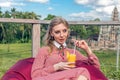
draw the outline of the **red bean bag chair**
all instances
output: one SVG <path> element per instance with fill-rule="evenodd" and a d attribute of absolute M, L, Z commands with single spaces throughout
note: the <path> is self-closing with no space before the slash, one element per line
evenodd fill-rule
<path fill-rule="evenodd" d="M 29 58 L 21 60 L 20 60 L 14 65 L 5 73 L 1 79 L 2 80 L 31 80 L 31 69 L 34 59 L 35 58 Z"/>
<path fill-rule="evenodd" d="M 86 61 L 82 61 L 78 60 L 76 62 L 76 67 L 82 67 L 86 68 L 89 72 L 91 77 L 91 80 L 108 80 L 106 76 L 101 72 L 101 70 L 95 67 L 94 64 L 90 64 L 90 63 Z"/>
<path fill-rule="evenodd" d="M 2 80 L 32 80 L 31 77 L 31 69 L 34 59 L 35 58 L 26 58 L 28 59 L 24 59 L 19 61 L 14 65 L 5 73 L 1 79 Z M 79 67 L 85 67 L 85 68 L 89 70 L 87 71 L 89 71 L 91 76 L 91 80 L 108 80 L 100 70 L 96 68 L 91 64 L 87 63 L 89 62 L 78 61 L 80 60 L 76 61 L 76 66 Z"/>

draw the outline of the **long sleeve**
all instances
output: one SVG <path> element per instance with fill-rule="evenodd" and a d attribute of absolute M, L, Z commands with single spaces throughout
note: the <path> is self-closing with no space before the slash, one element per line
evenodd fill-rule
<path fill-rule="evenodd" d="M 94 65 L 96 68 L 100 68 L 100 65 L 98 57 L 94 54 L 93 53 L 89 56 L 88 57 L 88 61 L 89 63 Z"/>
<path fill-rule="evenodd" d="M 39 50 L 39 52 L 34 61 L 32 68 L 31 74 L 32 80 L 34 80 L 34 78 L 47 75 L 55 71 L 54 70 L 54 69 L 52 65 L 50 66 L 45 67 L 45 61 L 47 57 L 48 52 L 47 51 L 46 49 L 42 48 Z"/>
<path fill-rule="evenodd" d="M 82 54 L 78 51 L 76 51 L 77 59 L 78 60 L 84 61 L 89 63 L 90 64 L 94 65 L 96 68 L 100 68 L 100 65 L 99 60 L 95 54 L 93 53 L 87 57 Z"/>

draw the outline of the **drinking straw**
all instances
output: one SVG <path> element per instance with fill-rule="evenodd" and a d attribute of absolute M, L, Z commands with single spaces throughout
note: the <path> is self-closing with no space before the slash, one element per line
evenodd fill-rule
<path fill-rule="evenodd" d="M 74 53 L 75 55 L 76 46 L 75 44 L 74 49 L 73 55 Z"/>

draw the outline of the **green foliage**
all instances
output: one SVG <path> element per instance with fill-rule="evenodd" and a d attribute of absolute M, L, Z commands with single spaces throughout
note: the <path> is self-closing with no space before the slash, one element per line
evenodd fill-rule
<path fill-rule="evenodd" d="M 101 21 L 99 20 L 101 19 L 98 18 L 94 19 L 94 21 Z"/>
<path fill-rule="evenodd" d="M 114 71 L 112 70 L 109 76 L 109 78 L 112 78 L 114 80 L 120 80 L 120 70 L 118 71 Z"/>
<path fill-rule="evenodd" d="M 88 39 L 90 37 L 94 35 L 99 35 L 100 26 L 96 26 L 88 25 L 90 26 L 78 25 L 70 25 L 71 34 L 73 34 L 73 36 L 76 36 L 76 38 L 84 39 Z M 76 34 L 73 33 L 75 32 Z"/>
<path fill-rule="evenodd" d="M 57 16 L 50 14 L 48 14 L 48 16 L 43 20 L 50 20 L 54 18 L 55 17 Z"/>
<path fill-rule="evenodd" d="M 31 34 L 32 28 L 31 24 L 24 24 L 10 23 L 0 23 L 0 43 L 11 43 L 15 42 L 13 43 L 18 42 L 29 42 L 27 41 L 31 40 L 31 36 L 32 32 Z M 1 7 L 0 9 L 0 17 L 3 18 L 14 18 L 29 19 L 35 19 L 39 20 L 41 16 L 36 14 L 33 12 L 24 12 L 16 11 L 16 9 L 14 8 L 11 9 L 11 11 L 5 11 L 4 14 L 1 10 Z"/>

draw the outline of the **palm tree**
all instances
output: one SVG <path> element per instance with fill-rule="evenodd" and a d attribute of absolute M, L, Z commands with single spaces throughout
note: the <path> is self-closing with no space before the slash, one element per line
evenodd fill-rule
<path fill-rule="evenodd" d="M 14 40 L 18 39 L 20 39 L 24 41 L 27 40 L 28 42 L 28 39 L 31 39 L 31 34 L 32 28 L 31 24 L 24 24 L 10 23 L 0 23 L 0 38 L 3 38 L 1 39 L 0 40 L 3 40 L 6 44 L 6 42 L 10 42 L 10 38 L 11 39 L 15 38 L 14 39 Z M 11 11 L 5 11 L 4 15 L 1 10 L 1 7 L 0 9 L 0 17 L 7 18 L 15 18 L 30 19 L 38 19 L 38 21 L 41 17 L 41 16 L 36 14 L 33 12 L 24 12 L 16 11 L 16 9 L 14 8 L 11 9 Z M 8 35 L 11 34 L 10 36 Z M 12 39 L 11 42 L 12 41 L 13 41 Z"/>
<path fill-rule="evenodd" d="M 54 18 L 55 17 L 57 16 L 51 14 L 47 14 L 49 15 L 45 18 L 43 19 L 46 20 L 50 20 Z"/>
<path fill-rule="evenodd" d="M 13 8 L 11 10 L 11 18 L 16 18 L 16 10 L 17 9 Z"/>
<path fill-rule="evenodd" d="M 5 11 L 5 13 L 3 15 L 4 18 L 11 18 L 10 12 L 9 11 Z"/>
<path fill-rule="evenodd" d="M 25 41 L 26 38 L 27 42 L 29 38 L 30 40 L 31 36 L 32 26 L 29 24 L 22 24 L 24 25 L 22 31 L 22 41 Z M 40 19 L 41 16 L 39 15 L 37 15 L 33 12 L 24 12 L 22 17 L 25 19 Z M 24 38 L 25 38 L 25 39 L 24 40 Z"/>
<path fill-rule="evenodd" d="M 0 8 L 0 16 L 1 18 L 3 14 L 1 10 L 1 6 Z"/>

